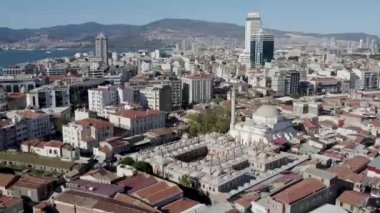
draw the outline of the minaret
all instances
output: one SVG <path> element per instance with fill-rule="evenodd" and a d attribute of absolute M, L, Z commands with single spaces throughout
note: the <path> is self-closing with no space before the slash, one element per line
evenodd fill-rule
<path fill-rule="evenodd" d="M 236 85 L 234 81 L 232 81 L 232 85 L 233 85 L 231 93 L 231 118 L 230 127 L 230 131 L 234 130 L 235 127 L 236 117 L 235 111 L 236 107 Z"/>

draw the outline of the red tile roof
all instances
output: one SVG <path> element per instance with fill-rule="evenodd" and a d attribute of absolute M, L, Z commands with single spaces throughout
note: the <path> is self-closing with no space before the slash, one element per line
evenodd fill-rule
<path fill-rule="evenodd" d="M 98 129 L 104 128 L 103 129 L 110 127 L 112 127 L 112 124 L 106 121 L 105 121 L 98 119 L 91 118 L 87 118 L 87 119 L 80 120 L 75 122 L 76 124 L 84 126 L 92 126 Z"/>
<path fill-rule="evenodd" d="M 377 120 L 372 120 L 371 123 L 374 127 L 379 128 L 380 128 L 380 120 L 376 119 Z"/>
<path fill-rule="evenodd" d="M 163 212 L 174 213 L 180 213 L 197 205 L 198 205 L 198 202 L 186 198 L 184 199 L 178 200 L 174 202 L 162 207 L 161 210 L 165 211 Z"/>
<path fill-rule="evenodd" d="M 10 186 L 16 179 L 16 176 L 14 175 L 8 174 L 4 174 L 0 173 L 0 187 L 2 187 L 6 188 Z"/>
<path fill-rule="evenodd" d="M 327 120 L 323 121 L 320 121 L 319 124 L 321 126 L 325 126 L 329 127 L 333 129 L 337 129 L 338 128 L 337 124 L 336 124 L 332 121 Z"/>
<path fill-rule="evenodd" d="M 162 112 L 155 110 L 141 111 L 143 110 L 125 110 L 114 114 L 116 115 L 127 118 L 132 119 L 142 118 L 146 117 L 155 116 L 162 114 Z"/>
<path fill-rule="evenodd" d="M 158 182 L 156 178 L 148 175 L 146 177 L 145 175 L 141 173 L 129 178 L 127 178 L 117 183 L 120 185 L 121 185 L 125 186 L 126 190 L 128 193 L 132 193 L 137 191 L 139 190 L 155 184 Z"/>
<path fill-rule="evenodd" d="M 4 212 L 8 212 L 7 211 L 6 209 L 11 208 L 16 205 L 19 205 L 19 203 L 22 207 L 23 200 L 19 198 L 10 197 L 0 196 L 0 207 L 5 207 L 5 210 Z"/>
<path fill-rule="evenodd" d="M 17 114 L 27 119 L 35 119 L 40 117 L 46 115 L 45 113 L 32 111 L 33 110 L 27 110 L 23 111 L 17 112 Z"/>
<path fill-rule="evenodd" d="M 59 148 L 63 146 L 64 144 L 63 142 L 54 140 L 52 140 L 50 141 L 45 143 L 44 146 L 56 148 Z"/>
<path fill-rule="evenodd" d="M 156 192 L 153 191 L 147 196 L 144 198 L 150 203 L 154 205 L 154 204 L 158 204 L 161 201 L 166 200 L 166 199 L 183 195 L 183 191 L 177 186 L 173 186 L 166 189 L 160 190 L 159 190 Z"/>
<path fill-rule="evenodd" d="M 352 206 L 359 207 L 363 206 L 368 198 L 371 196 L 369 195 L 364 193 L 353 191 L 345 191 L 336 199 L 340 201 L 340 202 L 348 204 Z"/>
<path fill-rule="evenodd" d="M 274 198 L 276 200 L 286 204 L 290 204 L 302 199 L 321 190 L 325 188 L 325 186 L 321 181 L 314 179 L 306 179 L 290 187 L 275 195 Z"/>
<path fill-rule="evenodd" d="M 358 173 L 362 171 L 366 168 L 366 166 L 369 162 L 370 161 L 367 157 L 361 156 L 356 156 L 350 159 L 345 160 L 343 166 L 348 168 L 353 172 Z"/>
<path fill-rule="evenodd" d="M 234 202 L 234 203 L 239 205 L 243 207 L 244 209 L 248 209 L 251 208 L 252 205 L 251 202 L 254 202 L 260 199 L 261 196 L 258 194 L 253 194 L 249 195 L 246 195 L 239 199 Z"/>
<path fill-rule="evenodd" d="M 303 125 L 307 128 L 311 129 L 318 128 L 319 126 L 317 122 L 312 121 L 308 119 L 304 119 Z"/>
<path fill-rule="evenodd" d="M 150 195 L 155 192 L 159 191 L 160 190 L 164 190 L 169 188 L 168 184 L 165 182 L 159 182 L 155 184 L 140 190 L 136 191 L 135 194 L 142 198 L 144 198 Z"/>

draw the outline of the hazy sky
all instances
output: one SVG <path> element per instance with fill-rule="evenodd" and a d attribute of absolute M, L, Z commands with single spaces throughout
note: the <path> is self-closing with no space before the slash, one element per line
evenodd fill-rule
<path fill-rule="evenodd" d="M 163 18 L 184 18 L 233 23 L 243 25 L 246 14 L 252 10 L 261 10 L 265 28 L 321 33 L 346 32 L 364 32 L 380 35 L 380 0 L 374 0 L 259 0 L 133 0 L 0 0 L 0 26 L 15 28 L 34 28 L 67 24 L 75 24 L 93 21 L 106 24 L 118 23 L 142 25 Z"/>

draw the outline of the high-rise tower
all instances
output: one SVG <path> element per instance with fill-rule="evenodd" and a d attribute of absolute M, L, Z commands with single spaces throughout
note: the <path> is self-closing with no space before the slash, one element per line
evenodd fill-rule
<path fill-rule="evenodd" d="M 108 38 L 102 33 L 98 35 L 95 40 L 95 56 L 102 59 L 102 62 L 106 65 L 108 65 Z"/>
<path fill-rule="evenodd" d="M 250 12 L 252 13 L 248 13 L 245 26 L 245 51 L 248 53 L 250 53 L 251 49 L 251 36 L 258 33 L 262 28 L 262 23 L 261 19 L 260 14 L 259 12 Z"/>
<path fill-rule="evenodd" d="M 266 63 L 264 62 L 269 62 L 273 59 L 274 55 L 274 36 L 270 34 L 264 32 L 262 26 L 262 22 L 261 17 L 259 12 L 252 12 L 248 14 L 245 26 L 245 52 L 239 56 L 239 60 L 241 63 L 250 65 L 250 68 L 256 68 L 260 67 Z"/>

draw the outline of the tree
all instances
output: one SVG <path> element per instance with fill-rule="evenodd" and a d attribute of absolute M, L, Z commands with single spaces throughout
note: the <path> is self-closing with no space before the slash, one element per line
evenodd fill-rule
<path fill-rule="evenodd" d="M 141 161 L 137 161 L 139 162 L 135 162 L 132 166 L 136 169 L 138 170 L 149 174 L 153 174 L 153 168 L 149 163 Z"/>
<path fill-rule="evenodd" d="M 293 94 L 291 97 L 291 98 L 296 99 L 300 99 L 301 96 L 298 94 Z"/>
<path fill-rule="evenodd" d="M 134 159 L 130 157 L 127 157 L 123 159 L 119 162 L 119 164 L 131 166 L 135 163 L 135 160 Z"/>
<path fill-rule="evenodd" d="M 190 136 L 195 136 L 199 134 L 204 134 L 212 132 L 220 132 L 224 133 L 228 131 L 229 130 L 230 116 L 230 110 L 226 108 L 222 107 L 216 107 L 216 108 L 204 111 L 199 114 L 197 114 L 189 115 L 187 118 L 189 122 L 188 132 Z"/>
<path fill-rule="evenodd" d="M 180 179 L 179 183 L 183 186 L 188 188 L 192 188 L 193 184 L 193 182 L 190 176 L 188 175 L 183 175 Z"/>

